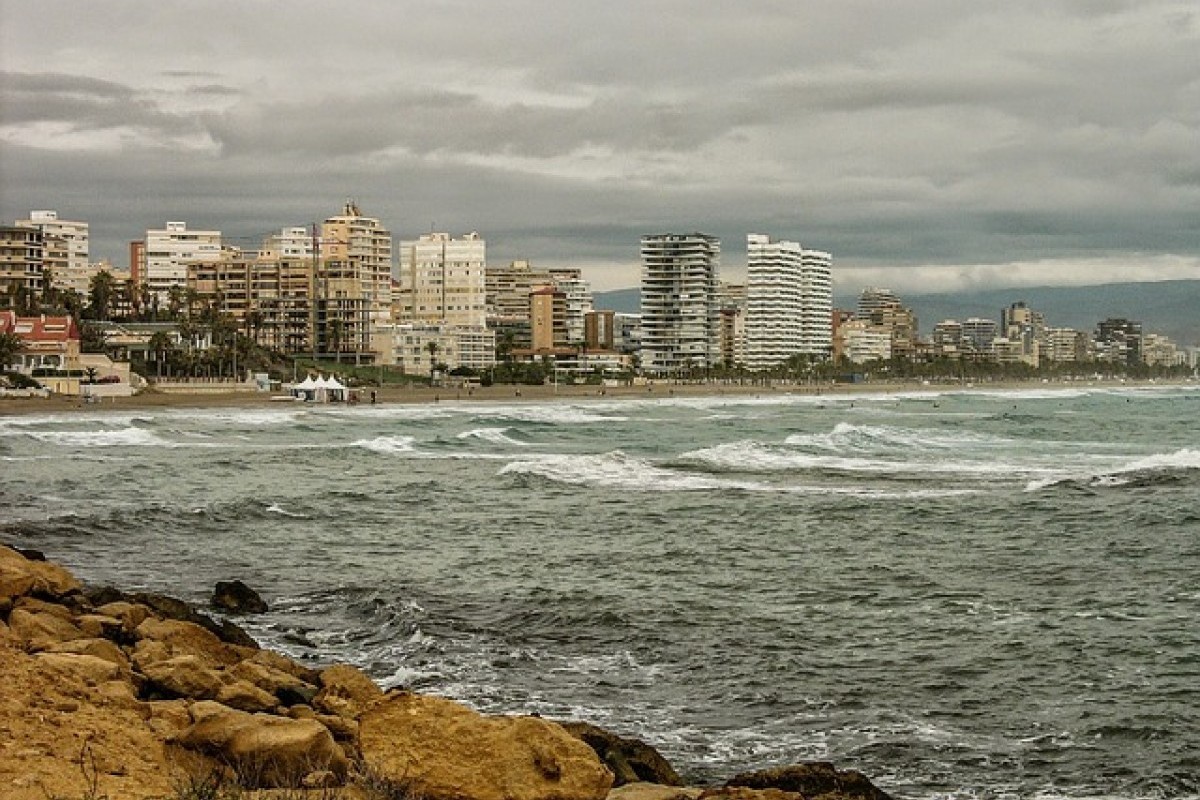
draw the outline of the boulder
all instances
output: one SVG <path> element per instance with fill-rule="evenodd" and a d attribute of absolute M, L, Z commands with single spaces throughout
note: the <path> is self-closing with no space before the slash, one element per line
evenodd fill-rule
<path fill-rule="evenodd" d="M 120 620 L 126 632 L 132 632 L 152 613 L 146 606 L 121 600 L 100 605 L 95 608 L 95 613 L 101 615 Z"/>
<path fill-rule="evenodd" d="M 829 762 L 811 762 L 802 764 L 737 775 L 725 783 L 726 787 L 745 787 L 755 789 L 775 789 L 803 795 L 806 800 L 850 800 L 891 800 L 891 796 L 877 788 L 863 773 L 853 770 L 839 770 Z"/>
<path fill-rule="evenodd" d="M 155 641 L 164 643 L 173 655 L 194 655 L 213 666 L 230 666 L 241 660 L 241 655 L 212 632 L 195 623 L 171 619 L 148 618 L 134 630 L 138 639 Z"/>
<path fill-rule="evenodd" d="M 270 608 L 257 592 L 240 580 L 216 582 L 210 605 L 221 611 L 233 614 L 258 614 L 267 612 Z"/>
<path fill-rule="evenodd" d="M 318 690 L 316 686 L 309 684 L 295 676 L 253 660 L 243 660 L 230 669 L 230 673 L 235 679 L 243 680 L 276 697 L 279 703 L 284 705 L 305 704 L 311 703 Z"/>
<path fill-rule="evenodd" d="M 548 720 L 530 717 L 488 717 L 447 699 L 394 692 L 367 708 L 360 717 L 359 741 L 363 762 L 379 782 L 430 800 L 603 800 L 612 784 L 612 776 L 588 746 Z"/>
<path fill-rule="evenodd" d="M 132 644 L 134 640 L 125 628 L 121 620 L 114 617 L 92 613 L 80 615 L 75 621 L 82 631 L 90 637 L 107 639 L 111 641 Z"/>
<path fill-rule="evenodd" d="M 178 697 L 197 699 L 211 699 L 217 697 L 224 684 L 219 674 L 210 668 L 199 657 L 192 655 L 182 655 L 148 664 L 141 669 L 148 682 L 147 688 L 152 694 L 156 692 L 169 698 Z"/>
<path fill-rule="evenodd" d="M 174 739 L 178 745 L 214 758 L 234 770 L 240 784 L 252 788 L 297 787 L 309 773 L 326 770 L 334 774 L 339 781 L 344 778 L 348 765 L 345 755 L 324 726 L 314 720 L 295 720 L 283 717 L 249 714 L 212 703 L 198 703 L 192 710 L 195 722 Z"/>
<path fill-rule="evenodd" d="M 606 800 L 697 800 L 705 790 L 698 788 L 662 785 L 642 782 L 625 784 L 610 791 Z"/>
<path fill-rule="evenodd" d="M 560 724 L 568 733 L 589 745 L 601 760 L 614 774 L 614 786 L 642 782 L 670 786 L 681 786 L 683 782 L 671 765 L 655 748 L 637 739 L 622 737 L 586 722 L 566 722 Z"/>
<path fill-rule="evenodd" d="M 22 609 L 15 609 L 10 614 L 8 623 L 12 633 L 29 651 L 37 651 L 46 649 L 59 643 L 87 637 L 77 626 L 57 615 L 44 611 L 33 612 Z"/>
<path fill-rule="evenodd" d="M 53 599 L 62 598 L 82 590 L 81 584 L 65 569 L 55 564 L 43 561 L 30 560 L 14 549 L 0 545 L 0 598 L 13 598 L 27 595 Z"/>
<path fill-rule="evenodd" d="M 215 698 L 218 702 L 235 709 L 250 712 L 270 712 L 275 710 L 280 703 L 275 695 L 264 690 L 245 680 L 236 680 L 222 687 Z"/>
<path fill-rule="evenodd" d="M 359 670 L 348 665 L 336 665 L 323 670 L 320 674 L 321 689 L 313 700 L 313 705 L 321 711 L 350 719 L 357 719 L 366 708 L 383 697 L 383 692 L 375 682 Z"/>
<path fill-rule="evenodd" d="M 63 653 L 48 653 L 42 652 L 35 656 L 39 664 L 48 669 L 74 677 L 87 686 L 97 686 L 112 681 L 119 680 L 122 676 L 122 669 L 115 663 L 92 655 Z"/>
<path fill-rule="evenodd" d="M 320 671 L 305 666 L 288 657 L 270 650 L 257 650 L 246 655 L 246 661 L 263 665 L 298 678 L 305 683 L 316 686 L 320 683 L 319 679 Z"/>
<path fill-rule="evenodd" d="M 227 644 L 257 649 L 258 643 L 236 624 L 228 620 L 216 621 L 206 615 L 197 612 L 187 603 L 179 599 L 155 593 L 137 593 L 130 596 L 121 598 L 142 604 L 163 617 L 184 622 L 189 622 L 207 629 Z"/>
<path fill-rule="evenodd" d="M 52 653 L 86 655 L 103 659 L 119 667 L 123 676 L 128 676 L 131 669 L 130 661 L 119 647 L 109 640 L 100 638 L 88 638 L 63 642 L 49 647 L 46 652 Z"/>

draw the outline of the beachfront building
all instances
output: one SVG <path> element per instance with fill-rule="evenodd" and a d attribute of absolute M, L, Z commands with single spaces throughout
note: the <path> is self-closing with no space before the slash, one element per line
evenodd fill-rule
<path fill-rule="evenodd" d="M 648 374 L 663 376 L 710 368 L 720 362 L 720 308 L 717 295 L 720 246 L 719 238 L 701 233 L 648 235 L 641 238 L 642 278 L 642 346 L 641 367 Z"/>
<path fill-rule="evenodd" d="M 478 233 L 472 232 L 460 238 L 453 238 L 447 233 L 422 234 L 418 239 L 402 241 L 400 247 L 398 290 L 399 321 L 417 324 L 444 324 L 483 328 L 486 323 L 486 242 Z"/>
<path fill-rule="evenodd" d="M 404 374 L 427 377 L 442 369 L 448 371 L 466 367 L 481 373 L 495 366 L 495 333 L 483 327 L 398 323 L 375 328 L 372 337 L 372 349 L 379 354 L 379 363 L 396 367 Z"/>
<path fill-rule="evenodd" d="M 40 296 L 43 274 L 44 237 L 40 230 L 18 226 L 0 226 L 0 304 L 17 311 L 34 308 L 35 298 Z"/>
<path fill-rule="evenodd" d="M 832 349 L 831 313 L 832 305 L 831 255 L 822 251 L 806 250 L 796 241 L 773 241 L 763 234 L 749 234 L 747 238 L 747 297 L 745 363 L 752 370 L 768 369 L 798 355 L 828 358 Z"/>
<path fill-rule="evenodd" d="M 52 285 L 58 288 L 87 294 L 91 278 L 98 270 L 91 267 L 89 260 L 89 224 L 85 222 L 61 220 L 55 210 L 33 210 L 27 219 L 15 220 L 15 226 L 38 229 L 42 234 L 44 241 L 43 270 L 49 273 Z"/>
<path fill-rule="evenodd" d="M 593 299 L 590 282 L 579 277 L 562 277 L 555 280 L 554 286 L 555 290 L 562 293 L 564 300 L 564 324 L 566 332 L 566 341 L 569 345 L 576 346 L 582 345 L 585 337 L 585 318 L 588 313 L 594 310 Z"/>
<path fill-rule="evenodd" d="M 961 344 L 965 353 L 973 354 L 977 356 L 990 356 L 993 351 L 993 342 L 999 335 L 998 326 L 995 320 L 973 317 L 961 322 Z"/>
<path fill-rule="evenodd" d="M 1132 365 L 1142 362 L 1142 323 L 1124 318 L 1108 318 L 1098 324 L 1095 337 L 1096 357 L 1101 360 Z"/>
<path fill-rule="evenodd" d="M 876 287 L 868 287 L 861 292 L 857 304 L 856 317 L 860 319 L 868 319 L 875 312 L 884 308 L 901 306 L 902 302 L 898 296 L 889 289 Z"/>
<path fill-rule="evenodd" d="M 892 331 L 887 327 L 873 323 L 870 319 L 853 319 L 840 325 L 838 329 L 839 342 L 836 348 L 846 360 L 854 364 L 862 364 L 877 360 L 887 360 L 893 357 L 892 347 L 893 339 Z"/>
<path fill-rule="evenodd" d="M 719 361 L 726 369 L 745 366 L 746 354 L 747 285 L 721 282 L 718 289 L 718 305 L 720 310 Z"/>
<path fill-rule="evenodd" d="M 185 221 L 169 221 L 164 228 L 147 230 L 142 247 L 137 250 L 142 263 L 134 265 L 133 271 L 160 303 L 165 303 L 172 288 L 186 288 L 188 263 L 197 262 L 214 262 L 222 256 L 222 236 L 219 230 L 189 230 Z"/>
<path fill-rule="evenodd" d="M 13 334 L 19 339 L 21 346 L 12 364 L 0 364 L 0 370 L 11 368 L 28 375 L 46 376 L 41 373 L 54 373 L 78 370 L 81 347 L 81 336 L 79 327 L 71 316 L 48 316 L 44 314 L 26 317 L 17 315 L 14 310 L 0 311 L 0 334 Z"/>
<path fill-rule="evenodd" d="M 345 203 L 341 214 L 328 217 L 322 224 L 319 246 L 320 254 L 317 287 L 318 297 L 317 330 L 327 332 L 326 342 L 337 350 L 370 351 L 370 330 L 372 326 L 388 324 L 392 321 L 392 240 L 390 232 L 375 218 L 364 216 L 353 201 Z"/>
<path fill-rule="evenodd" d="M 1090 338 L 1086 332 L 1064 327 L 1043 329 L 1039 351 L 1043 361 L 1055 363 L 1065 363 L 1082 362 L 1090 360 Z"/>

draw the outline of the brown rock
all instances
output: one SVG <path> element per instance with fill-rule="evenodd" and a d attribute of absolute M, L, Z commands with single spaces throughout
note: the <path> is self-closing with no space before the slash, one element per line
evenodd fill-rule
<path fill-rule="evenodd" d="M 180 699 L 152 701 L 143 703 L 144 715 L 148 717 L 149 725 L 159 737 L 165 740 L 172 739 L 191 725 L 194 721 L 190 712 L 188 701 Z"/>
<path fill-rule="evenodd" d="M 31 561 L 13 549 L 5 546 L 0 546 L 0 597 L 13 598 L 27 595 L 50 598 L 61 598 L 81 590 L 81 586 L 67 570 L 55 564 L 42 561 Z"/>
<path fill-rule="evenodd" d="M 258 643 L 235 623 L 227 620 L 217 621 L 206 615 L 197 612 L 187 603 L 176 598 L 154 593 L 137 593 L 129 596 L 122 595 L 119 599 L 130 600 L 146 606 L 162 617 L 192 623 L 205 628 L 227 644 L 257 649 Z"/>
<path fill-rule="evenodd" d="M 850 800 L 891 800 L 890 796 L 872 784 L 866 776 L 855 770 L 839 770 L 829 762 L 811 762 L 802 764 L 737 775 L 726 783 L 726 787 L 744 787 L 756 789 L 772 788 L 803 795 L 808 800 Z"/>
<path fill-rule="evenodd" d="M 136 643 L 131 654 L 131 659 L 135 667 L 144 672 L 149 665 L 166 660 L 172 657 L 172 653 L 169 647 L 163 642 L 148 640 L 141 640 Z"/>
<path fill-rule="evenodd" d="M 352 742 L 357 740 L 360 728 L 356 721 L 338 715 L 326 714 L 317 714 L 313 717 L 328 729 L 338 742 Z"/>
<path fill-rule="evenodd" d="M 237 664 L 230 670 L 230 674 L 237 679 L 244 680 L 273 695 L 284 705 L 307 704 L 311 702 L 318 691 L 317 687 L 307 683 L 293 675 L 271 667 L 252 659 L 248 659 Z"/>
<path fill-rule="evenodd" d="M 32 612 L 22 609 L 14 609 L 10 615 L 8 623 L 13 634 L 31 651 L 43 650 L 56 644 L 86 637 L 78 627 L 57 615 L 43 611 Z"/>
<path fill-rule="evenodd" d="M 162 619 L 148 618 L 136 627 L 135 633 L 139 639 L 145 639 L 165 643 L 173 655 L 193 655 L 213 666 L 230 666 L 241 660 L 241 655 L 209 630 L 195 623 L 171 619 Z"/>
<path fill-rule="evenodd" d="M 704 790 L 699 788 L 694 788 L 662 785 L 644 782 L 634 782 L 612 789 L 607 796 L 607 800 L 698 800 Z"/>
<path fill-rule="evenodd" d="M 122 678 L 122 669 L 110 661 L 90 655 L 81 654 L 53 653 L 42 652 L 36 655 L 37 662 L 47 668 L 60 673 L 65 673 L 81 680 L 85 685 L 95 686 Z"/>
<path fill-rule="evenodd" d="M 203 660 L 194 655 L 182 655 L 149 664 L 142 668 L 150 690 L 164 693 L 169 697 L 182 697 L 196 699 L 211 699 L 217 697 L 223 686 L 223 682 L 218 673 L 208 667 Z"/>
<path fill-rule="evenodd" d="M 550 721 L 529 717 L 486 717 L 450 700 L 393 692 L 361 714 L 359 740 L 364 763 L 383 781 L 405 786 L 411 794 L 434 800 L 600 800 L 606 796 L 613 778 L 589 747 Z"/>
<path fill-rule="evenodd" d="M 682 786 L 682 780 L 667 760 L 653 747 L 637 739 L 622 737 L 586 722 L 560 723 L 567 732 L 588 744 L 614 775 L 614 786 L 640 782 L 670 786 Z"/>
<path fill-rule="evenodd" d="M 210 602 L 214 608 L 232 614 L 255 614 L 266 613 L 269 609 L 267 604 L 258 593 L 240 580 L 217 582 Z"/>
<path fill-rule="evenodd" d="M 307 667 L 284 655 L 267 650 L 258 650 L 247 655 L 245 660 L 263 665 L 298 678 L 305 683 L 314 686 L 319 685 L 319 671 Z"/>
<path fill-rule="evenodd" d="M 314 720 L 295 720 L 282 717 L 249 714 L 209 703 L 193 709 L 193 715 L 198 717 L 196 722 L 176 738 L 176 744 L 217 759 L 234 770 L 243 785 L 253 788 L 292 787 L 299 785 L 305 776 L 314 771 L 328 770 L 340 779 L 345 776 L 348 765 L 345 756 L 324 726 Z"/>
<path fill-rule="evenodd" d="M 83 614 L 77 618 L 76 623 L 85 634 L 94 638 L 104 638 L 116 641 L 128 640 L 127 633 L 121 621 L 116 618 L 98 614 Z"/>
<path fill-rule="evenodd" d="M 152 614 L 146 606 L 125 601 L 116 601 L 99 606 L 95 609 L 95 613 L 120 620 L 126 630 L 132 632 L 146 619 Z"/>
<path fill-rule="evenodd" d="M 275 710 L 279 703 L 275 695 L 264 690 L 244 680 L 237 680 L 232 683 L 222 687 L 215 698 L 218 702 L 235 709 L 248 712 L 270 712 Z"/>
<path fill-rule="evenodd" d="M 129 660 L 123 651 L 109 640 L 101 638 L 87 638 L 74 640 L 57 644 L 47 648 L 46 652 L 53 653 L 88 655 L 103 659 L 117 665 L 121 670 L 123 675 L 128 675 L 131 669 Z"/>
<path fill-rule="evenodd" d="M 383 693 L 376 683 L 358 669 L 345 665 L 336 665 L 323 670 L 320 675 L 321 689 L 313 700 L 313 705 L 321 711 L 351 719 L 357 719 L 366 708 L 383 697 Z"/>
<path fill-rule="evenodd" d="M 32 597 L 26 596 L 17 598 L 13 601 L 13 609 L 20 609 L 32 613 L 46 613 L 69 622 L 74 622 L 74 615 L 70 609 L 59 603 L 47 601 Z"/>

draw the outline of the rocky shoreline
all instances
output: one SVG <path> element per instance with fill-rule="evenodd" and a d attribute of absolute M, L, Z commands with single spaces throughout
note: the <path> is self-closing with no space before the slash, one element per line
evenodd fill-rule
<path fill-rule="evenodd" d="M 398 690 L 384 692 L 360 670 L 342 664 L 316 670 L 260 647 L 237 625 L 167 596 L 85 586 L 66 570 L 34 552 L 0 546 L 0 796 L 14 800 L 211 799 L 245 797 L 447 800 L 685 800 L 732 798 L 739 800 L 888 800 L 863 774 L 824 763 L 801 764 L 733 777 L 720 787 L 685 786 L 669 763 L 650 746 L 582 722 L 557 722 L 530 716 L 486 716 L 446 699 Z M 235 582 L 217 585 L 213 604 L 227 613 L 262 609 L 262 602 L 249 588 Z"/>

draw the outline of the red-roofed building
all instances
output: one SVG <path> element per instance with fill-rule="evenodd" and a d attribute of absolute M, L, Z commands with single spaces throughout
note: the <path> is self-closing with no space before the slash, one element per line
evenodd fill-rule
<path fill-rule="evenodd" d="M 13 365 L 4 365 L 30 375 L 35 369 L 66 370 L 78 370 L 81 344 L 80 329 L 71 316 L 56 316 L 18 317 L 14 311 L 0 311 L 0 333 L 15 333 L 22 341 L 23 345 Z"/>

